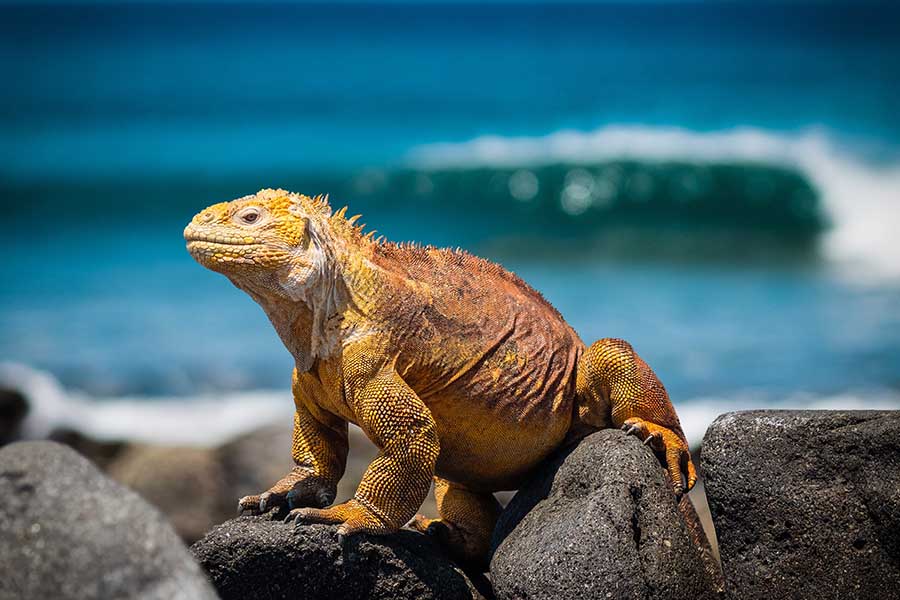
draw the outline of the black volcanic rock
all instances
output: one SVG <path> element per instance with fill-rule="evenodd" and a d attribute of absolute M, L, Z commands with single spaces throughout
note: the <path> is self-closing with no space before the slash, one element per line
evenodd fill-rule
<path fill-rule="evenodd" d="M 91 599 L 194 600 L 215 599 L 214 591 L 171 526 L 159 513 L 136 494 L 105 476 L 87 460 L 69 448 L 53 442 L 17 442 L 0 449 L 0 600 L 18 598 Z"/>
<path fill-rule="evenodd" d="M 618 430 L 602 430 L 584 439 L 577 447 L 561 452 L 540 467 L 532 480 L 519 491 L 502 514 L 494 534 L 491 578 L 497 599 L 622 598 L 671 600 L 714 598 L 719 585 L 718 570 L 689 499 L 677 503 L 664 470 L 650 449 Z"/>
<path fill-rule="evenodd" d="M 307 600 L 347 598 L 381 600 L 405 598 L 428 599 L 471 599 L 480 597 L 464 575 L 438 549 L 430 538 L 418 533 L 405 530 L 390 536 L 352 535 L 340 541 L 336 534 L 337 526 L 309 524 L 294 530 L 293 524 L 266 516 L 242 516 L 218 526 L 192 546 L 192 552 L 206 570 L 223 600 L 255 598 L 303 598 Z"/>
<path fill-rule="evenodd" d="M 721 558 L 729 595 L 735 598 L 769 600 L 804 598 L 883 598 L 900 596 L 900 411 L 748 411 L 722 415 L 708 428 L 701 452 L 709 502 L 717 530 Z"/>
<path fill-rule="evenodd" d="M 0 388 L 0 446 L 14 441 L 18 438 L 21 425 L 25 418 L 29 410 L 28 400 L 18 391 L 12 389 Z"/>

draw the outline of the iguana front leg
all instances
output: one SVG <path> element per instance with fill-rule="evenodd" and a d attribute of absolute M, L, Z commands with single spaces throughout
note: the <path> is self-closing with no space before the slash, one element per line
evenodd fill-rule
<path fill-rule="evenodd" d="M 579 397 L 583 399 L 588 410 L 597 406 L 610 409 L 613 425 L 637 436 L 662 455 L 673 487 L 677 495 L 692 488 L 698 478 L 691 459 L 688 445 L 675 410 L 661 381 L 628 343 L 621 339 L 607 338 L 595 342 L 585 353 L 579 362 L 576 386 Z"/>
<path fill-rule="evenodd" d="M 292 390 L 294 395 L 296 410 L 294 420 L 292 447 L 292 457 L 296 465 L 293 470 L 264 493 L 240 498 L 238 505 L 239 512 L 250 511 L 254 513 L 264 513 L 277 506 L 292 508 L 308 506 L 319 507 L 327 506 L 334 501 L 337 485 L 345 469 L 348 450 L 348 438 L 347 423 L 319 409 L 302 394 L 295 370 Z"/>
<path fill-rule="evenodd" d="M 353 499 L 327 509 L 305 508 L 294 509 L 289 515 L 294 517 L 296 522 L 341 523 L 337 534 L 348 535 L 359 532 L 382 534 L 395 532 L 410 520 L 427 495 L 439 450 L 439 444 L 434 420 L 429 410 L 413 391 L 389 365 L 364 382 L 352 377 L 347 381 L 348 399 L 361 427 L 381 451 L 366 470 Z"/>

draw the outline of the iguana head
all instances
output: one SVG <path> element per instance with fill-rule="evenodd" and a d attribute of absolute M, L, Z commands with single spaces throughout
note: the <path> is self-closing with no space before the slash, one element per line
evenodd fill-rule
<path fill-rule="evenodd" d="M 292 297 L 303 296 L 323 272 L 326 255 L 320 236 L 316 236 L 317 224 L 331 214 L 326 201 L 323 197 L 311 198 L 281 190 L 266 189 L 252 195 L 210 206 L 196 215 L 183 231 L 188 250 L 195 260 L 205 267 L 225 275 L 240 287 L 265 295 L 270 293 Z"/>

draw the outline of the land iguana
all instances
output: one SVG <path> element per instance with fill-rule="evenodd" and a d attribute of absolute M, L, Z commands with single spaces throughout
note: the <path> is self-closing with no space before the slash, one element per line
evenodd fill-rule
<path fill-rule="evenodd" d="M 518 488 L 532 469 L 554 450 L 600 428 L 621 427 L 650 445 L 661 457 L 676 495 L 692 488 L 697 478 L 680 422 L 660 380 L 625 340 L 603 339 L 588 347 L 543 296 L 506 269 L 463 251 L 389 242 L 365 232 L 344 209 L 332 212 L 327 199 L 268 189 L 233 201 L 216 204 L 197 214 L 183 232 L 190 254 L 203 266 L 224 275 L 261 305 L 294 360 L 292 387 L 295 406 L 292 454 L 296 467 L 266 492 L 239 499 L 239 510 L 264 513 L 280 505 L 296 523 L 337 523 L 339 535 L 391 533 L 406 525 L 434 535 L 461 561 L 483 565 L 500 507 L 492 492 Z M 379 449 L 352 499 L 332 506 L 348 453 L 348 422 L 358 425 Z M 434 480 L 439 520 L 415 515 Z"/>

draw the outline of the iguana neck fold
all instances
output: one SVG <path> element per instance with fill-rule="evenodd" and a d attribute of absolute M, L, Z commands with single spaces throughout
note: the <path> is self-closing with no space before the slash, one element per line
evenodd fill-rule
<path fill-rule="evenodd" d="M 385 310 L 413 296 L 426 303 L 430 301 L 430 292 L 411 280 L 407 271 L 409 256 L 396 256 L 396 245 L 373 239 L 373 233 L 363 233 L 363 226 L 355 224 L 358 216 L 346 217 L 346 208 L 332 211 L 325 196 L 311 197 L 282 190 L 265 189 L 256 194 L 211 206 L 194 217 L 184 231 L 187 247 L 196 260 L 208 268 L 226 275 L 235 285 L 249 294 L 264 310 L 284 344 L 294 357 L 300 373 L 312 369 L 317 359 L 330 357 L 350 341 L 382 328 Z M 406 294 L 415 287 L 417 294 Z"/>
<path fill-rule="evenodd" d="M 373 327 L 372 313 L 379 304 L 379 293 L 384 287 L 384 278 L 390 276 L 383 268 L 373 265 L 364 252 L 368 245 L 364 239 L 343 239 L 339 232 L 332 231 L 328 219 L 317 223 L 310 223 L 311 242 L 313 246 L 286 266 L 287 274 L 279 278 L 282 283 L 255 285 L 232 279 L 235 285 L 249 294 L 264 310 L 287 349 L 294 356 L 298 372 L 306 372 L 312 369 L 317 359 L 328 358 L 340 349 L 346 341 Z M 302 272 L 303 276 L 293 277 L 292 272 Z M 315 272 L 311 277 L 307 274 L 311 268 Z M 309 260 L 311 253 L 315 260 Z"/>

